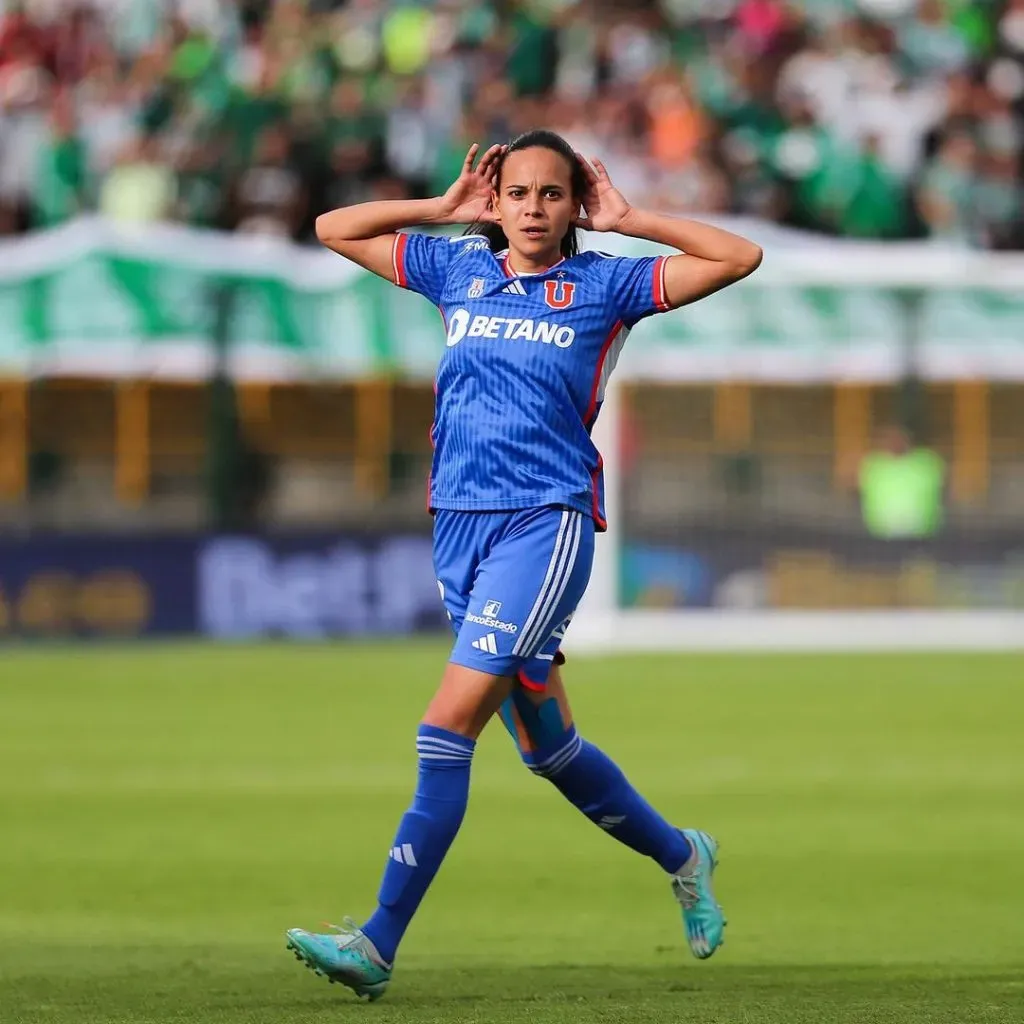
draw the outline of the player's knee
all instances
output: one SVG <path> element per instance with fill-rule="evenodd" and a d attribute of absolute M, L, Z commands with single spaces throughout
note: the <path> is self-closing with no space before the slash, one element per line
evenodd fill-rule
<path fill-rule="evenodd" d="M 556 752 L 569 736 L 572 728 L 565 725 L 557 698 L 552 697 L 536 702 L 518 688 L 505 702 L 501 709 L 501 718 L 516 744 L 524 764 L 537 774 L 544 774 L 539 768 L 539 757 L 544 754 Z"/>

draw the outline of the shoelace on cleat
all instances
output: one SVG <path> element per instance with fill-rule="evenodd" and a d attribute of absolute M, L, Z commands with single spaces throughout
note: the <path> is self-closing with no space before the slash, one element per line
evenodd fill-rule
<path fill-rule="evenodd" d="M 332 936 L 339 950 L 344 950 L 362 944 L 357 950 L 372 963 L 385 970 L 390 971 L 392 966 L 385 963 L 380 957 L 372 943 L 365 935 L 360 926 L 351 918 L 346 916 L 341 926 L 328 922 L 321 922 L 326 926 L 339 934 Z"/>
<path fill-rule="evenodd" d="M 698 886 L 699 880 L 696 872 L 686 875 L 678 875 L 673 877 L 673 888 L 677 899 L 685 909 L 692 909 L 698 905 L 700 901 Z"/>
<path fill-rule="evenodd" d="M 345 916 L 343 920 L 343 924 L 339 925 L 329 922 L 322 922 L 325 927 L 339 934 L 332 936 L 340 949 L 351 945 L 362 937 L 363 933 L 358 924 L 351 917 Z"/>

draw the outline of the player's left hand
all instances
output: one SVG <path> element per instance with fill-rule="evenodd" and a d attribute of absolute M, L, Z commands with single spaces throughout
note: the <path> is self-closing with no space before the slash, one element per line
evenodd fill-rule
<path fill-rule="evenodd" d="M 587 184 L 587 188 L 582 201 L 585 216 L 578 218 L 577 225 L 582 228 L 601 232 L 614 231 L 620 226 L 632 209 L 629 203 L 611 181 L 606 168 L 600 160 L 594 156 L 589 163 L 581 154 L 576 153 L 583 169 Z"/>

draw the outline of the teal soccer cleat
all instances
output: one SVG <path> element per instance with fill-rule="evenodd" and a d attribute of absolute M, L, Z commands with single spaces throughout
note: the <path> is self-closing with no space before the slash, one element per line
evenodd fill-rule
<path fill-rule="evenodd" d="M 315 974 L 325 976 L 332 984 L 338 982 L 350 988 L 361 998 L 374 1001 L 383 996 L 390 981 L 392 968 L 381 959 L 374 945 L 351 919 L 345 918 L 343 927 L 328 925 L 338 934 L 317 934 L 296 927 L 287 931 L 287 948 Z"/>
<path fill-rule="evenodd" d="M 708 959 L 724 942 L 724 928 L 727 923 L 721 906 L 717 903 L 712 888 L 712 877 L 717 864 L 718 843 L 708 833 L 694 829 L 682 829 L 695 853 L 677 876 L 671 879 L 672 890 L 681 907 L 688 942 L 693 955 L 699 959 Z"/>

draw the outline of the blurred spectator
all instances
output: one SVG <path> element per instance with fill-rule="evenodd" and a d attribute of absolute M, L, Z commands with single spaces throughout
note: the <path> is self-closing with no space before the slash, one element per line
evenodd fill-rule
<path fill-rule="evenodd" d="M 87 170 L 87 151 L 78 133 L 70 97 L 66 92 L 59 92 L 51 110 L 49 135 L 40 146 L 32 193 L 32 224 L 41 227 L 54 226 L 72 218 L 86 208 Z"/>
<path fill-rule="evenodd" d="M 190 223 L 312 239 L 312 221 L 320 210 L 380 194 L 421 196 L 441 190 L 456 173 L 469 141 L 488 144 L 540 123 L 565 132 L 583 152 L 601 154 L 623 192 L 677 213 L 732 212 L 768 217 L 802 228 L 871 239 L 929 236 L 979 247 L 1022 248 L 1021 155 L 1024 144 L 1024 0 L 469 0 L 0 0 L 0 233 L 53 224 L 92 206 L 138 221 L 167 216 Z"/>
<path fill-rule="evenodd" d="M 900 47 L 909 65 L 915 70 L 925 75 L 950 73 L 960 70 L 967 64 L 970 54 L 967 41 L 952 21 L 948 20 L 946 5 L 942 0 L 919 0 L 916 10 L 916 16 L 903 19 L 898 30 L 898 35 Z"/>
<path fill-rule="evenodd" d="M 252 165 L 242 169 L 233 187 L 230 215 L 231 225 L 240 232 L 287 238 L 296 237 L 303 220 L 306 199 L 301 178 L 291 161 L 289 135 L 283 126 L 274 125 L 265 129 L 257 145 Z"/>
<path fill-rule="evenodd" d="M 973 233 L 975 192 L 977 185 L 977 148 L 971 135 L 964 131 L 949 135 L 925 170 L 918 190 L 917 201 L 920 214 L 932 235 L 962 242 L 970 241 Z"/>
<path fill-rule="evenodd" d="M 176 190 L 175 173 L 162 150 L 160 138 L 149 135 L 140 135 L 126 145 L 102 184 L 99 197 L 99 210 L 105 216 L 122 223 L 143 225 L 167 218 L 172 211 Z"/>
<path fill-rule="evenodd" d="M 177 185 L 173 213 L 175 219 L 195 227 L 204 228 L 225 227 L 225 198 L 227 175 L 223 141 L 200 136 L 196 138 L 182 154 L 177 165 Z"/>
<path fill-rule="evenodd" d="M 906 432 L 900 427 L 894 425 L 886 428 L 880 434 L 877 449 L 863 458 L 859 471 L 859 487 L 865 527 L 872 536 L 888 539 L 907 538 L 921 538 L 933 535 L 941 528 L 943 519 L 943 495 L 945 483 L 945 466 L 941 457 L 930 449 L 913 446 Z"/>

